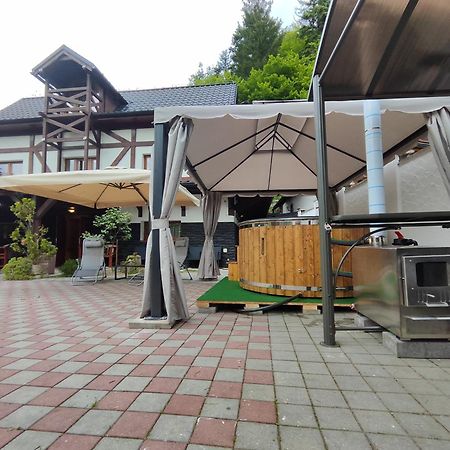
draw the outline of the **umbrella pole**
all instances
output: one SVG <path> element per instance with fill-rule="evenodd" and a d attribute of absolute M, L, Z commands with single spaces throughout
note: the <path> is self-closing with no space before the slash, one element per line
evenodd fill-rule
<path fill-rule="evenodd" d="M 155 146 L 153 154 L 153 162 L 152 207 L 154 219 L 159 219 L 161 216 L 163 193 L 164 187 L 168 140 L 168 124 L 155 124 Z M 152 246 L 150 266 L 150 305 L 151 317 L 157 319 L 167 316 L 164 300 L 161 277 L 160 250 L 160 230 L 155 228 L 152 232 Z"/>
<path fill-rule="evenodd" d="M 323 330 L 324 336 L 322 345 L 329 346 L 336 346 L 335 335 L 334 301 L 335 293 L 333 285 L 332 272 L 331 239 L 331 228 L 329 224 L 329 207 L 328 192 L 329 186 L 327 160 L 326 132 L 325 123 L 325 107 L 322 95 L 322 89 L 320 85 L 319 75 L 313 76 L 313 88 L 315 119 L 316 149 L 317 167 L 317 191 L 319 206 L 319 222 L 320 244 L 321 270 L 322 299 L 323 305 Z"/>

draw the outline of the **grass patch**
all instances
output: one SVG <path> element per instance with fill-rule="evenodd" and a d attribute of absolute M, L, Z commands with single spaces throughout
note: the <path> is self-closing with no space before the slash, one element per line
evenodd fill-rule
<path fill-rule="evenodd" d="M 231 281 L 226 277 L 217 283 L 210 289 L 197 299 L 197 301 L 231 303 L 235 302 L 238 303 L 262 303 L 266 302 L 271 303 L 286 299 L 286 297 L 260 293 L 255 292 L 242 289 L 237 281 Z M 320 298 L 299 298 L 291 303 L 301 303 L 322 304 L 322 299 Z M 347 298 L 340 298 L 335 300 L 335 304 L 342 305 L 351 305 L 356 300 L 352 297 Z"/>

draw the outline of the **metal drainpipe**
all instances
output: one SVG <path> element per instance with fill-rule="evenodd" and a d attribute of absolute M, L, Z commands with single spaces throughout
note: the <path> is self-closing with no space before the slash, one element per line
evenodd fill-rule
<path fill-rule="evenodd" d="M 377 214 L 386 212 L 385 199 L 385 190 L 383 168 L 383 152 L 381 123 L 380 100 L 366 100 L 364 103 L 364 117 L 365 139 L 368 192 L 368 198 L 369 214 Z M 386 233 L 380 233 L 374 237 L 380 241 L 386 237 Z"/>

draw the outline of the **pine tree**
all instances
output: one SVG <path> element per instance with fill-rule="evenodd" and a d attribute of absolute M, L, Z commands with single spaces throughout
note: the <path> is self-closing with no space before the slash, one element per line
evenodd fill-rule
<path fill-rule="evenodd" d="M 278 50 L 282 36 L 281 27 L 281 21 L 270 16 L 272 4 L 272 0 L 243 0 L 243 23 L 239 24 L 232 38 L 231 55 L 233 63 L 233 73 L 241 77 L 248 77 L 252 68 L 258 69 L 262 68 L 267 61 L 270 55 L 275 55 Z"/>

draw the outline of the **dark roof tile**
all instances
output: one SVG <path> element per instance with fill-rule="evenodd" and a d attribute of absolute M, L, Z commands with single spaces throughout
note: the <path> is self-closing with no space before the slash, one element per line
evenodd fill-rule
<path fill-rule="evenodd" d="M 227 105 L 236 103 L 237 91 L 237 86 L 233 83 L 222 84 L 198 86 L 189 86 L 140 90 L 120 91 L 120 93 L 126 100 L 128 104 L 111 114 L 127 113 L 153 111 L 156 107 L 175 106 L 216 105 Z M 44 97 L 32 97 L 30 98 L 23 98 L 0 111 L 0 121 L 28 119 L 40 118 L 39 113 L 43 111 L 44 107 Z"/>

